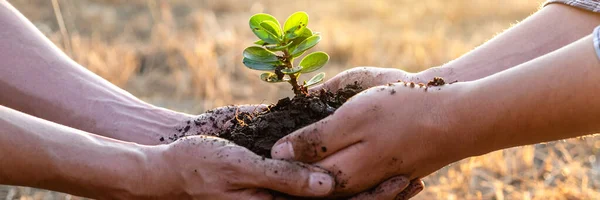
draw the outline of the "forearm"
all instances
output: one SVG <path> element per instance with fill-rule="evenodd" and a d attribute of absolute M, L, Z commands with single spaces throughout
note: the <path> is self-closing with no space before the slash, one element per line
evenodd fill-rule
<path fill-rule="evenodd" d="M 488 76 L 546 54 L 575 41 L 589 34 L 590 31 L 600 23 L 600 15 L 592 12 L 560 4 L 550 4 L 526 19 L 502 33 L 496 36 L 470 52 L 440 67 L 432 68 L 424 72 L 426 74 L 430 76 L 440 76 L 450 81 L 467 81 L 476 80 Z"/>
<path fill-rule="evenodd" d="M 28 186 L 49 189 L 94 198 L 115 198 L 126 194 L 136 186 L 132 180 L 142 180 L 146 158 L 142 151 L 142 147 L 131 143 L 127 143 L 91 134 L 33 117 L 5 107 L 0 106 L 0 170 L 0 184 Z"/>
<path fill-rule="evenodd" d="M 172 133 L 175 126 L 190 117 L 183 114 L 155 107 L 140 100 L 128 93 L 89 71 L 69 58 L 56 47 L 23 16 L 5 1 L 0 1 L 0 57 L 0 92 L 0 105 L 4 105 L 38 117 L 86 131 L 122 140 L 148 144 L 156 144 L 163 133 Z"/>
<path fill-rule="evenodd" d="M 592 134 L 600 131 L 600 105 L 597 100 L 600 96 L 600 64 L 593 47 L 592 38 L 588 36 L 563 48 L 513 68 L 476 81 L 457 84 L 450 87 L 466 88 L 460 92 L 464 97 L 455 102 L 456 107 L 451 108 L 453 115 L 451 119 L 453 126 L 462 131 L 455 136 L 473 148 L 466 154 L 477 155 L 500 149 L 522 145 L 556 140 Z"/>

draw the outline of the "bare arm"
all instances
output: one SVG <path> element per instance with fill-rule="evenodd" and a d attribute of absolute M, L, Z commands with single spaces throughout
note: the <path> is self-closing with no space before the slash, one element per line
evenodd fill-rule
<path fill-rule="evenodd" d="M 500 34 L 468 53 L 440 67 L 435 67 L 416 73 L 407 73 L 399 69 L 387 68 L 359 67 L 344 71 L 332 78 L 322 85 L 312 89 L 326 88 L 330 90 L 335 90 L 356 81 L 361 82 L 363 86 L 368 87 L 390 83 L 398 80 L 420 82 L 426 82 L 434 77 L 444 77 L 448 82 L 459 81 L 470 81 L 479 79 L 518 65 L 553 51 L 588 35 L 593 28 L 600 23 L 600 14 L 560 4 L 550 4 L 526 19 L 511 28 Z"/>
<path fill-rule="evenodd" d="M 0 184 L 21 185 L 50 189 L 90 197 L 102 197 L 102 192 L 110 193 L 114 197 L 122 194 L 126 191 L 131 191 L 135 179 L 140 179 L 147 169 L 143 169 L 147 161 L 145 156 L 137 145 L 90 134 L 30 116 L 8 108 L 0 106 L 0 169 Z"/>
<path fill-rule="evenodd" d="M 0 170 L 0 184 L 18 185 L 49 189 L 87 197 L 102 199 L 272 199 L 266 188 L 299 196 L 323 196 L 330 193 L 334 184 L 332 178 L 321 169 L 306 165 L 301 165 L 279 160 L 266 159 L 230 142 L 209 136 L 190 136 L 166 145 L 145 146 L 95 135 L 38 118 L 5 107 L 0 105 Z M 381 189 L 396 194 L 409 184 L 405 177 L 403 183 L 389 183 Z"/>
<path fill-rule="evenodd" d="M 430 79 L 434 76 L 440 76 L 452 81 L 456 80 L 461 81 L 467 81 L 476 80 L 515 66 L 551 52 L 575 41 L 589 34 L 591 30 L 600 23 L 600 14 L 581 9 L 576 8 L 561 4 L 550 4 L 511 28 L 500 34 L 468 53 L 440 67 L 432 68 L 424 72 L 426 79 Z"/>
<path fill-rule="evenodd" d="M 136 142 L 144 144 L 155 144 L 160 143 L 159 138 L 167 138 L 175 132 L 175 127 L 183 123 L 192 116 L 152 106 L 142 101 L 84 68 L 69 58 L 40 32 L 23 16 L 6 1 L 0 1 L 0 104 L 35 116 L 82 130 L 122 140 Z"/>
<path fill-rule="evenodd" d="M 600 96 L 600 63 L 592 44 L 592 37 L 589 36 L 556 51 L 498 74 L 465 84 L 465 95 L 456 102 L 457 107 L 450 108 L 451 112 L 456 113 L 450 119 L 450 126 L 462 133 L 455 135 L 473 144 L 468 153 L 481 154 L 500 149 L 510 147 L 575 137 L 600 132 L 600 105 L 597 100 Z M 487 112 L 476 112 L 485 110 Z"/>

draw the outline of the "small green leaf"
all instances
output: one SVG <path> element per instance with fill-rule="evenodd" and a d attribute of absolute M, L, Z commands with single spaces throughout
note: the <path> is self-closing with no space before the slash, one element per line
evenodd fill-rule
<path fill-rule="evenodd" d="M 320 73 L 312 77 L 309 81 L 305 82 L 304 87 L 309 87 L 321 82 L 321 80 L 322 82 L 325 76 L 325 73 L 323 72 Z"/>
<path fill-rule="evenodd" d="M 322 38 L 318 35 L 313 35 L 300 43 L 292 52 L 291 54 L 293 55 L 300 54 L 305 51 L 315 46 L 321 39 Z"/>
<path fill-rule="evenodd" d="M 282 73 L 287 74 L 295 74 L 301 71 L 303 69 L 300 67 L 296 67 L 294 68 L 286 68 L 281 70 Z"/>
<path fill-rule="evenodd" d="M 284 25 L 284 31 L 285 37 L 288 41 L 289 40 L 293 39 L 299 36 L 306 27 L 308 23 L 308 14 L 304 12 L 296 12 L 289 16 Z"/>
<path fill-rule="evenodd" d="M 281 41 L 279 37 L 274 33 L 270 32 L 260 24 L 262 23 L 271 24 L 271 25 L 276 27 L 280 27 L 279 22 L 272 16 L 267 14 L 261 13 L 253 15 L 250 19 L 249 22 L 250 27 L 255 35 L 262 40 L 268 43 L 273 44 L 279 43 Z"/>
<path fill-rule="evenodd" d="M 268 50 L 273 51 L 281 51 L 286 49 L 293 44 L 291 42 L 286 45 L 282 46 L 277 45 L 275 46 L 265 46 Z"/>
<path fill-rule="evenodd" d="M 278 79 L 277 75 L 275 73 L 267 72 L 260 75 L 261 80 L 272 83 L 281 82 L 285 81 L 283 80 Z"/>
<path fill-rule="evenodd" d="M 313 33 L 309 28 L 305 28 L 301 34 L 296 38 L 291 41 L 291 44 L 288 49 L 291 50 L 295 49 L 300 43 L 313 35 Z M 294 57 L 297 57 L 299 56 L 303 53 L 301 53 Z"/>
<path fill-rule="evenodd" d="M 253 33 L 260 39 L 268 43 L 273 44 L 277 44 L 281 42 L 281 40 L 274 34 L 268 31 L 261 27 L 259 28 L 252 29 Z"/>
<path fill-rule="evenodd" d="M 254 44 L 264 46 L 264 45 L 268 45 L 268 43 L 264 42 L 264 41 L 259 39 L 259 40 L 254 42 Z"/>
<path fill-rule="evenodd" d="M 265 49 L 261 47 L 256 46 L 252 46 L 247 48 L 243 51 L 243 57 L 254 61 L 266 63 L 279 61 L 279 59 L 276 54 Z"/>
<path fill-rule="evenodd" d="M 266 30 L 267 31 L 274 34 L 275 35 L 279 38 L 281 38 L 282 32 L 281 33 L 281 28 L 275 22 L 271 21 L 265 21 L 261 23 L 260 22 L 260 26 Z"/>
<path fill-rule="evenodd" d="M 315 71 L 319 69 L 325 65 L 328 61 L 330 57 L 325 53 L 320 51 L 318 52 L 314 52 L 308 55 L 301 60 L 300 64 L 299 64 L 302 69 L 301 73 L 307 73 Z"/>
<path fill-rule="evenodd" d="M 247 58 L 244 58 L 243 60 L 243 64 L 249 68 L 251 69 L 265 71 L 271 71 L 275 70 L 276 66 L 277 66 L 281 63 L 277 62 L 266 63 L 252 60 L 251 60 Z"/>
<path fill-rule="evenodd" d="M 251 29 L 257 28 L 261 27 L 260 24 L 266 21 L 270 21 L 277 25 L 276 26 L 276 27 L 280 27 L 280 25 L 276 18 L 268 14 L 263 13 L 259 13 L 254 15 L 250 18 L 249 24 Z"/>

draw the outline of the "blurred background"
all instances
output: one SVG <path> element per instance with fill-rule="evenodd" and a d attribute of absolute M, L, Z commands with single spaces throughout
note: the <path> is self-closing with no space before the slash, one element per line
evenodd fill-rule
<path fill-rule="evenodd" d="M 197 114 L 211 108 L 230 104 L 271 103 L 282 97 L 293 95 L 286 84 L 268 84 L 258 80 L 258 72 L 245 68 L 241 62 L 243 49 L 257 40 L 248 27 L 248 20 L 251 15 L 261 12 L 269 13 L 282 20 L 295 11 L 306 11 L 310 16 L 309 28 L 322 33 L 323 39 L 315 49 L 329 53 L 332 59 L 324 71 L 330 76 L 347 69 L 358 66 L 392 67 L 414 72 L 445 63 L 463 54 L 539 9 L 543 0 L 340 0 L 330 1 L 308 0 L 287 1 L 275 0 L 77 0 L 9 0 L 50 39 L 76 61 L 96 73 L 144 100 L 163 107 Z M 600 139 L 596 137 L 582 138 L 503 150 L 457 162 L 425 178 L 426 188 L 416 199 L 600 199 L 600 161 L 597 156 L 600 151 Z M 44 190 L 0 185 L 0 199 L 81 199 L 73 196 Z"/>

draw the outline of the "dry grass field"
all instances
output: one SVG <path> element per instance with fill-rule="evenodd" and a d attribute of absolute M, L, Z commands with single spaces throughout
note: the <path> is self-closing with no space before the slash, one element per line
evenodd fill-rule
<path fill-rule="evenodd" d="M 306 11 L 311 18 L 309 27 L 322 33 L 323 39 L 317 49 L 328 52 L 332 58 L 325 70 L 329 76 L 352 67 L 365 65 L 398 68 L 413 72 L 440 65 L 461 55 L 539 9 L 542 0 L 336 0 L 329 1 L 309 0 L 287 1 L 283 0 L 63 0 L 9 0 L 58 46 L 79 63 L 144 100 L 160 106 L 191 113 L 200 113 L 207 109 L 228 104 L 269 103 L 293 94 L 286 85 L 267 84 L 257 78 L 257 72 L 245 68 L 241 62 L 243 49 L 256 40 L 246 22 L 253 13 L 268 12 L 282 20 L 295 11 Z M 425 178 L 427 188 L 415 199 L 600 199 L 600 137 L 587 137 L 531 146 L 519 147 L 459 161 Z M 79 199 L 69 195 L 22 187 L 0 186 L 0 199 Z"/>

